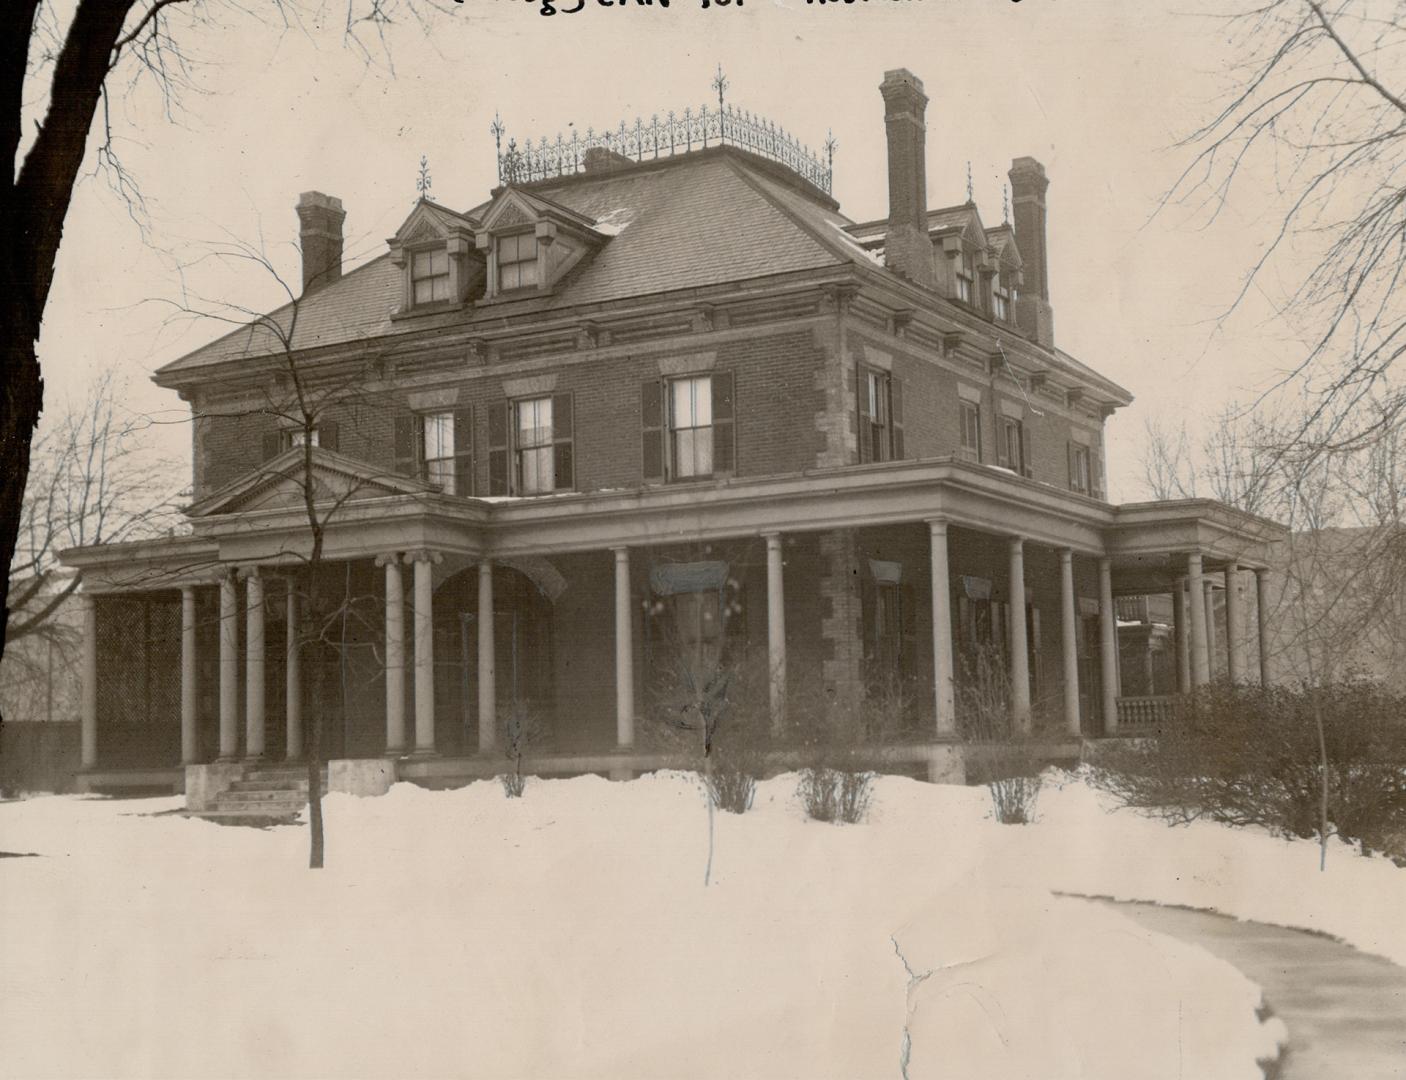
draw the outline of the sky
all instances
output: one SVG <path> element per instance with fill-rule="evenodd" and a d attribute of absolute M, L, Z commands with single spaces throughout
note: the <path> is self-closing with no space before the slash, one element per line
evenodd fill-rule
<path fill-rule="evenodd" d="M 1034 155 L 1048 170 L 1050 288 L 1058 345 L 1132 391 L 1137 401 L 1108 424 L 1110 488 L 1116 501 L 1146 497 L 1139 460 L 1148 417 L 1201 429 L 1227 402 L 1248 400 L 1286 363 L 1295 343 L 1260 293 L 1227 323 L 1219 322 L 1272 226 L 1272 199 L 1256 199 L 1253 184 L 1206 229 L 1190 205 L 1158 206 L 1191 156 L 1178 141 L 1214 113 L 1238 54 L 1224 23 L 1203 0 L 1119 4 L 1108 0 L 863 0 L 851 5 L 759 0 L 703 11 L 700 0 L 604 7 L 594 0 L 578 14 L 543 17 L 535 0 L 468 0 L 418 24 L 406 15 L 381 44 L 369 27 L 361 31 L 370 59 L 344 37 L 345 9 L 334 5 L 287 27 L 216 4 L 211 24 L 173 15 L 172 32 L 191 58 L 189 84 L 169 103 L 150 80 L 116 80 L 111 119 L 115 150 L 140 189 L 146 209 L 134 216 L 103 175 L 86 175 L 75 192 L 39 347 L 52 410 L 81 397 L 104 371 L 115 370 L 127 409 L 156 419 L 150 442 L 188 473 L 190 436 L 186 404 L 149 382 L 151 371 L 228 329 L 214 322 L 174 316 L 183 288 L 262 310 L 278 305 L 280 289 L 261 268 L 213 266 L 205 253 L 232 238 L 262 245 L 288 281 L 298 277 L 294 204 L 303 190 L 339 196 L 347 211 L 347 266 L 375 257 L 414 204 L 420 159 L 426 157 L 437 201 L 464 210 L 482 201 L 497 179 L 490 126 L 499 115 L 510 136 L 548 136 L 716 102 L 710 82 L 721 64 L 729 102 L 769 118 L 817 150 L 831 132 L 837 141 L 834 193 L 851 219 L 887 216 L 883 111 L 878 86 L 886 69 L 908 67 L 926 85 L 929 205 L 963 201 L 969 164 L 976 200 L 988 225 L 1000 221 L 1005 173 L 1014 157 Z"/>

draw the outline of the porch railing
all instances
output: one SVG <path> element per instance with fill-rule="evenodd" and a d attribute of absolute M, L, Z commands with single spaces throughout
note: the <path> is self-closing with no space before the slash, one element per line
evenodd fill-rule
<path fill-rule="evenodd" d="M 1178 698 L 1171 695 L 1120 697 L 1116 701 L 1117 715 L 1117 729 L 1119 734 L 1147 733 L 1155 731 L 1175 721 L 1178 707 Z"/>

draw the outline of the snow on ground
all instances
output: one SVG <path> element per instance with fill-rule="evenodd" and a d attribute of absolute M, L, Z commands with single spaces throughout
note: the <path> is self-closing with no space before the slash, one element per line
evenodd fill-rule
<path fill-rule="evenodd" d="M 247 830 L 154 813 L 179 807 L 179 800 L 114 801 L 53 797 L 0 805 L 0 850 L 39 852 L 43 857 L 0 860 L 0 1076 L 592 1077 L 891 1077 L 1063 1079 L 1258 1078 L 1255 1058 L 1271 1055 L 1282 1028 L 1257 1023 L 1258 988 L 1201 949 L 1144 931 L 1110 909 L 1051 894 L 1051 889 L 1163 900 L 1324 930 L 1401 961 L 1406 949 L 1396 916 L 1406 900 L 1406 873 L 1337 849 L 1320 878 L 1313 846 L 1209 825 L 1177 830 L 1127 813 L 1105 814 L 1095 793 L 1075 781 L 1042 795 L 1038 823 L 1014 828 L 991 822 L 985 790 L 882 778 L 867 825 L 833 826 L 806 821 L 794 797 L 794 776 L 762 784 L 751 814 L 718 816 L 711 886 L 703 886 L 709 834 L 701 790 L 689 775 L 665 773 L 623 784 L 592 777 L 530 783 L 524 800 L 506 800 L 495 781 L 441 793 L 399 784 L 384 798 L 327 797 L 328 870 L 306 873 L 306 829 Z"/>

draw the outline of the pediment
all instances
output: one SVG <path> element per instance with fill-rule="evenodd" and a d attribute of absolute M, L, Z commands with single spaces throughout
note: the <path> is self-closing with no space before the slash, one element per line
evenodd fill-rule
<path fill-rule="evenodd" d="M 304 492 L 305 464 L 301 448 L 292 448 L 189 507 L 186 512 L 187 517 L 200 518 L 257 511 L 301 508 L 305 505 Z M 427 494 L 434 490 L 416 481 L 379 470 L 374 466 L 319 448 L 314 448 L 311 475 L 314 503 L 319 507 L 407 495 Z"/>
<path fill-rule="evenodd" d="M 594 231 L 595 220 L 565 206 L 529 192 L 510 186 L 501 190 L 484 216 L 482 228 L 487 231 L 494 232 L 547 220 L 579 230 L 590 232 Z"/>
<path fill-rule="evenodd" d="M 388 243 L 394 246 L 408 246 L 446 240 L 455 236 L 470 236 L 475 224 L 471 219 L 422 198 Z"/>
<path fill-rule="evenodd" d="M 1008 223 L 986 230 L 989 246 L 996 251 L 1002 266 L 1018 271 L 1023 265 L 1023 260 L 1017 247 L 1013 229 Z"/>

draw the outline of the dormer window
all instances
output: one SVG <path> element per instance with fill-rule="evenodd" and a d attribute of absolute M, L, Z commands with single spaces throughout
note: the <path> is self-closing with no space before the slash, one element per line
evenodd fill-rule
<path fill-rule="evenodd" d="M 505 292 L 519 289 L 534 288 L 538 285 L 538 242 L 534 233 L 518 233 L 499 237 L 496 242 L 497 254 L 498 289 Z"/>
<path fill-rule="evenodd" d="M 444 246 L 428 250 L 413 253 L 411 271 L 413 304 L 418 305 L 451 300 L 452 295 L 448 252 Z"/>
<path fill-rule="evenodd" d="M 969 251 L 964 245 L 956 261 L 957 297 L 964 302 L 970 304 L 974 302 L 974 278 L 973 261 Z"/>
<path fill-rule="evenodd" d="M 1005 276 L 1003 271 L 992 278 L 993 302 L 993 312 L 996 318 L 1003 321 L 1010 321 L 1011 295 L 1005 284 Z"/>

